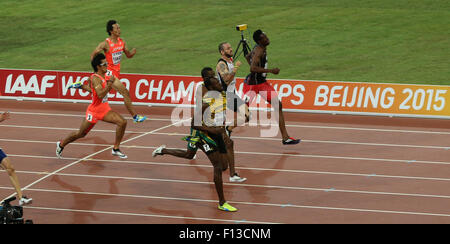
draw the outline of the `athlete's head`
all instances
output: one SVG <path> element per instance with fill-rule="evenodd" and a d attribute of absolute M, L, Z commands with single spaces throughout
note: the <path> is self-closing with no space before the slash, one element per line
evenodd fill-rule
<path fill-rule="evenodd" d="M 106 30 L 108 34 L 109 35 L 111 36 L 113 34 L 117 36 L 120 36 L 120 26 L 117 22 L 116 20 L 109 20 L 106 25 Z"/>
<path fill-rule="evenodd" d="M 223 90 L 223 88 L 219 80 L 215 77 L 209 77 L 204 81 L 205 85 L 208 90 L 212 90 L 220 92 L 224 91 Z"/>
<path fill-rule="evenodd" d="M 213 90 L 222 91 L 222 87 L 220 84 L 220 83 L 216 77 L 215 79 L 215 71 L 210 67 L 204 67 L 201 72 L 202 77 L 204 82 L 205 87 L 209 90 Z"/>
<path fill-rule="evenodd" d="M 230 44 L 226 42 L 223 42 L 219 44 L 219 52 L 220 52 L 222 56 L 227 56 L 225 57 L 229 58 L 233 57 L 233 52 L 232 48 Z"/>
<path fill-rule="evenodd" d="M 266 46 L 270 44 L 270 41 L 266 34 L 261 30 L 259 29 L 254 32 L 253 37 L 254 41 L 259 45 Z"/>
<path fill-rule="evenodd" d="M 214 77 L 215 75 L 215 74 L 214 70 L 210 67 L 204 67 L 201 72 L 201 75 L 204 81 L 206 79 L 209 77 Z"/>
<path fill-rule="evenodd" d="M 98 53 L 93 59 L 91 62 L 91 64 L 95 72 L 96 72 L 100 69 L 99 68 L 106 73 L 107 68 L 107 64 L 105 55 L 102 53 Z"/>

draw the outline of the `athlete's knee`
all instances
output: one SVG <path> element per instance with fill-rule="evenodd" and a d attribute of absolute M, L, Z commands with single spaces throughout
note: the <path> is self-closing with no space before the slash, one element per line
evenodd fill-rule
<path fill-rule="evenodd" d="M 228 168 L 228 160 L 226 161 L 224 161 L 222 165 L 222 172 L 227 170 Z"/>
<path fill-rule="evenodd" d="M 79 131 L 79 132 L 75 134 L 76 139 L 80 139 L 85 137 L 87 134 L 87 132 L 85 131 Z"/>
<path fill-rule="evenodd" d="M 10 176 L 15 173 L 15 169 L 13 165 L 12 164 L 8 162 L 9 163 L 4 163 L 3 166 L 8 175 L 10 175 Z"/>
<path fill-rule="evenodd" d="M 117 125 L 120 127 L 126 127 L 127 125 L 127 121 L 125 119 L 121 118 L 118 123 Z"/>

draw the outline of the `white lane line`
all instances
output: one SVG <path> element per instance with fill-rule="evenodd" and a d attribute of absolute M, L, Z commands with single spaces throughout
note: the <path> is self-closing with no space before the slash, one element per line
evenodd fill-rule
<path fill-rule="evenodd" d="M 436 161 L 421 160 L 411 159 L 397 159 L 375 158 L 358 157 L 340 156 L 327 155 L 307 154 L 298 154 L 282 153 L 260 152 L 233 151 L 237 154 L 263 155 L 270 156 L 285 156 L 289 157 L 312 158 L 337 159 L 349 160 L 370 161 L 392 162 L 420 164 L 429 164 L 446 165 L 450 165 L 450 162 Z M 12 142 L 29 143 L 55 144 L 55 142 L 48 141 L 30 140 L 8 139 L 0 138 L 0 141 Z M 126 145 L 120 146 L 125 148 L 148 149 L 154 149 L 158 146 L 142 146 L 132 145 L 128 146 Z M 104 144 L 78 143 L 73 143 L 70 145 L 87 146 L 111 146 L 106 144 Z M 174 149 L 180 149 L 184 150 L 186 148 L 171 148 Z"/>
<path fill-rule="evenodd" d="M 22 188 L 22 190 L 25 190 L 34 185 L 51 176 L 80 162 L 96 155 L 108 150 L 112 149 L 114 147 L 111 145 L 99 151 L 93 153 L 84 157 L 81 159 L 71 163 L 52 172 Z M 179 121 L 159 128 L 151 131 L 131 138 L 127 140 L 122 142 L 121 144 L 124 144 L 144 136 L 164 129 L 174 125 L 178 123 L 180 123 L 185 122 L 181 120 Z M 9 196 L 3 199 L 4 200 L 17 194 L 15 193 L 14 193 Z"/>
<path fill-rule="evenodd" d="M 10 111 L 11 114 L 29 115 L 38 116 L 52 116 L 71 117 L 76 117 L 83 118 L 86 116 L 82 114 L 84 112 L 82 112 L 78 114 L 69 114 L 51 113 L 47 113 L 29 112 L 16 112 Z M 159 118 L 148 118 L 145 120 L 154 121 L 163 121 L 172 122 L 172 120 L 171 119 Z M 133 119 L 130 117 L 126 117 L 126 116 L 123 118 L 128 119 Z"/>
<path fill-rule="evenodd" d="M 304 125 L 292 125 L 287 124 L 286 127 L 310 128 L 321 129 L 328 129 L 349 130 L 372 131 L 380 132 L 399 133 L 412 133 L 429 134 L 446 135 L 450 135 L 450 131 L 433 131 L 415 130 L 393 129 L 368 128 L 360 127 L 356 127 L 326 126 Z M 11 114 L 37 115 L 40 116 L 55 116 L 78 117 L 84 117 L 84 115 L 76 114 L 68 114 L 46 113 L 24 112 L 17 112 L 11 111 Z M 173 121 L 170 119 L 148 118 L 148 120 Z M 270 124 L 259 124 L 262 126 L 267 126 Z"/>
<path fill-rule="evenodd" d="M 444 213 L 415 212 L 409 211 L 398 211 L 386 210 L 372 209 L 350 208 L 335 207 L 321 206 L 305 205 L 273 203 L 263 203 L 249 202 L 233 201 L 229 201 L 230 203 L 235 204 L 272 207 L 295 208 L 319 209 L 324 210 L 352 211 L 359 212 L 385 213 L 392 214 L 415 215 L 431 216 L 446 217 L 450 217 L 450 214 Z M 86 192 L 66 191 L 43 189 L 33 189 L 33 191 L 51 192 L 60 193 L 78 194 L 95 195 L 100 195 L 118 197 L 141 198 L 152 199 L 171 200 L 182 201 L 205 202 L 218 202 L 213 200 L 183 198 L 166 197 L 154 196 L 131 195 L 123 194 L 116 194 L 100 193 Z M 184 218 L 186 217 L 170 216 L 166 217 Z M 226 220 L 232 222 L 236 222 L 236 220 Z M 255 221 L 247 221 L 245 222 L 255 223 Z M 132 215 L 136 215 L 133 213 L 126 213 Z M 67 211 L 72 211 L 72 209 L 67 209 Z M 218 219 L 209 219 L 215 221 Z M 35 208 L 33 207 L 25 207 L 28 208 Z M 204 220 L 203 217 L 199 219 Z M 88 211 L 86 210 L 79 210 L 82 211 Z M 142 214 L 136 214 L 139 216 Z M 152 214 L 151 217 L 155 217 Z"/>
<path fill-rule="evenodd" d="M 449 150 L 450 146 L 440 146 L 418 145 L 392 144 L 381 143 L 359 142 L 340 141 L 324 140 L 316 140 L 302 139 L 302 143 L 312 143 L 335 144 L 355 145 L 372 146 L 397 147 L 417 148 L 432 149 L 440 149 Z M 63 128 L 53 127 L 31 126 L 4 125 L 0 125 L 0 127 L 22 128 L 31 129 L 39 129 L 58 130 L 62 130 L 77 131 L 77 128 Z M 271 141 L 275 141 L 279 142 L 281 140 L 278 138 L 256 137 L 237 136 L 233 136 L 232 139 L 262 140 Z M 152 133 L 158 135 L 181 136 L 186 136 L 187 134 L 172 132 L 166 133 L 158 132 L 160 133 Z M 93 132 L 98 132 L 115 133 L 115 130 L 98 130 L 94 129 Z M 127 131 L 127 134 L 142 134 L 146 132 L 131 131 Z"/>
<path fill-rule="evenodd" d="M 177 216 L 165 215 L 159 215 L 151 214 L 135 213 L 123 212 L 101 211 L 73 209 L 53 208 L 43 207 L 25 206 L 24 209 L 31 209 L 46 210 L 57 211 L 72 212 L 97 214 L 120 215 L 126 216 L 149 217 L 161 218 L 172 219 L 183 219 L 188 220 L 207 221 L 220 222 L 231 223 L 235 223 L 238 221 L 243 223 L 254 224 L 280 224 L 282 223 L 264 222 L 252 221 L 242 220 L 238 220 L 216 219 L 212 218 L 190 217 Z"/>
<path fill-rule="evenodd" d="M 79 174 L 69 173 L 55 173 L 54 175 L 66 176 L 75 177 L 96 178 L 103 179 L 122 179 L 136 181 L 144 181 L 167 182 L 173 183 L 194 184 L 213 185 L 213 182 L 205 181 L 184 180 L 174 179 L 164 179 L 150 178 L 136 177 L 118 176 L 96 175 Z M 423 194 L 411 193 L 385 192 L 368 191 L 356 190 L 351 190 L 339 189 L 333 188 L 332 192 L 351 193 L 362 194 L 385 195 L 416 197 L 440 198 L 445 199 L 450 199 L 450 196 L 444 195 Z M 245 184 L 234 183 L 230 183 L 224 182 L 223 185 L 234 186 L 249 187 L 273 189 L 296 190 L 314 191 L 318 191 L 322 192 L 331 190 L 328 188 L 316 188 L 296 186 L 286 186 L 264 185 L 260 185 L 244 183 Z M 44 174 L 48 174 L 48 172 L 24 171 L 17 171 L 18 173 L 25 174 L 35 174 L 39 175 Z M 370 175 L 365 175 L 366 178 Z"/>
<path fill-rule="evenodd" d="M 316 174 L 353 176 L 370 177 L 377 178 L 375 177 L 388 178 L 416 179 L 419 180 L 442 180 L 446 181 L 450 180 L 446 178 L 421 177 L 413 176 L 406 176 L 386 175 L 370 173 L 371 174 L 364 174 L 346 173 L 340 172 L 318 171 L 295 170 L 285 169 L 263 168 L 247 167 L 243 167 L 237 166 L 236 169 L 242 170 L 261 171 L 278 172 L 295 173 Z M 102 162 L 122 164 L 134 164 L 155 165 L 169 167 L 175 166 L 176 167 L 183 167 L 206 168 L 213 168 L 209 163 L 208 165 L 202 164 L 185 164 L 166 162 L 140 161 L 134 161 L 130 160 L 124 161 L 118 160 L 94 159 L 92 158 L 85 161 L 98 162 Z M 26 155 L 15 155 L 11 154 L 8 156 L 17 157 L 35 158 L 52 159 L 57 159 L 57 157 L 38 156 Z M 79 160 L 79 158 L 63 158 L 69 160 Z M 25 172 L 31 173 L 28 171 L 20 171 Z M 32 173 L 37 173 L 39 172 L 30 172 Z M 318 190 L 324 190 L 323 188 Z"/>

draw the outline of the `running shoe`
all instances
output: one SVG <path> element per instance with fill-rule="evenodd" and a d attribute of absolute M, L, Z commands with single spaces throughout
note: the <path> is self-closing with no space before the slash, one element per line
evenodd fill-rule
<path fill-rule="evenodd" d="M 245 181 L 248 179 L 246 178 L 241 177 L 236 173 L 231 177 L 229 177 L 230 182 L 240 183 Z"/>
<path fill-rule="evenodd" d="M 146 116 L 135 115 L 134 117 L 133 115 L 133 122 L 136 123 L 144 122 L 147 118 Z"/>
<path fill-rule="evenodd" d="M 64 148 L 60 146 L 60 141 L 59 141 L 55 144 L 57 144 L 56 150 L 56 154 L 58 158 L 62 158 L 62 152 Z"/>
<path fill-rule="evenodd" d="M 291 137 L 286 140 L 284 140 L 283 139 L 282 144 L 286 145 L 290 145 L 297 144 L 302 140 L 298 139 L 295 139 Z"/>
<path fill-rule="evenodd" d="M 237 211 L 237 209 L 226 202 L 222 205 L 219 205 L 218 208 L 220 210 L 229 212 L 233 212 Z"/>
<path fill-rule="evenodd" d="M 123 159 L 125 159 L 128 157 L 119 150 L 121 149 L 112 149 L 112 155 L 114 156 L 118 156 Z"/>
<path fill-rule="evenodd" d="M 161 146 L 157 148 L 153 151 L 152 156 L 155 157 L 159 155 L 163 155 L 162 152 L 162 150 L 166 148 L 166 145 L 161 145 Z"/>
<path fill-rule="evenodd" d="M 226 133 L 229 138 L 231 138 L 231 135 L 232 131 L 228 129 L 229 127 L 230 126 L 226 126 L 225 129 Z"/>
<path fill-rule="evenodd" d="M 73 83 L 67 88 L 69 89 L 73 88 L 75 89 L 79 89 L 81 88 L 83 84 L 79 81 L 74 83 Z"/>
<path fill-rule="evenodd" d="M 23 197 L 19 200 L 19 205 L 22 206 L 27 205 L 32 203 L 32 198 L 29 198 L 25 196 L 21 196 Z"/>

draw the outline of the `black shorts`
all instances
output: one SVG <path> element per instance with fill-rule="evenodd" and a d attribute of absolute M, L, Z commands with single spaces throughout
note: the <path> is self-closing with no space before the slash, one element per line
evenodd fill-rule
<path fill-rule="evenodd" d="M 223 153 L 226 154 L 227 152 L 226 146 L 223 138 L 221 134 L 208 134 L 208 137 L 212 139 L 215 142 L 213 143 L 209 142 L 206 140 L 201 140 L 196 144 L 205 154 L 209 154 L 218 151 L 219 153 Z M 215 143 L 216 145 L 213 144 Z"/>
<path fill-rule="evenodd" d="M 0 149 L 0 164 L 3 160 L 3 159 L 7 157 L 7 155 L 5 154 L 1 148 Z"/>
<path fill-rule="evenodd" d="M 227 108 L 234 111 L 234 112 L 238 112 L 238 108 L 244 104 L 246 103 L 234 92 L 226 92 L 227 106 Z"/>

